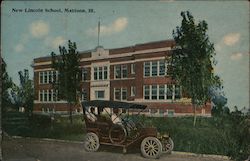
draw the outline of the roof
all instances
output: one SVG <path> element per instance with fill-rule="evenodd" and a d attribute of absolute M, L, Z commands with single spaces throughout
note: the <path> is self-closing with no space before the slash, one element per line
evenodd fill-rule
<path fill-rule="evenodd" d="M 83 108 L 87 106 L 91 106 L 103 108 L 107 107 L 112 108 L 116 108 L 133 109 L 144 109 L 148 106 L 144 105 L 131 103 L 116 101 L 99 100 L 94 100 L 90 101 L 86 101 L 82 102 L 82 106 Z"/>
<path fill-rule="evenodd" d="M 171 47 L 175 45 L 175 41 L 171 39 L 169 39 L 167 40 L 154 41 L 150 42 L 137 44 L 131 46 L 121 47 L 123 48 L 118 48 L 108 49 L 110 55 L 115 54 L 120 54 L 129 52 L 133 52 L 143 50 L 154 49 L 156 48 Z M 94 49 L 83 51 L 79 51 L 80 57 L 90 57 L 92 51 L 96 51 L 97 47 Z M 36 63 L 38 62 L 51 61 L 51 55 L 46 56 L 40 57 L 34 59 L 35 64 Z M 101 47 L 100 45 L 99 47 Z"/>

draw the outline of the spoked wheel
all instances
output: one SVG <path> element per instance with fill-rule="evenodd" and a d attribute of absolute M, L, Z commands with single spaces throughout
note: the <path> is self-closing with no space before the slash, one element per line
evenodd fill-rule
<path fill-rule="evenodd" d="M 141 146 L 141 151 L 142 155 L 146 158 L 159 158 L 162 152 L 162 145 L 161 143 L 157 138 L 153 137 L 147 137 L 142 141 Z"/>
<path fill-rule="evenodd" d="M 163 148 L 163 152 L 166 153 L 171 153 L 174 147 L 174 143 L 172 139 L 169 137 L 169 138 L 163 141 L 162 140 Z"/>
<path fill-rule="evenodd" d="M 100 145 L 98 136 L 94 133 L 90 132 L 91 133 L 87 133 L 85 138 L 84 145 L 85 150 L 89 152 L 94 152 L 98 150 Z"/>
<path fill-rule="evenodd" d="M 123 125 L 118 124 L 114 124 L 114 126 L 113 124 L 109 131 L 109 138 L 111 142 L 111 143 L 116 144 L 120 144 L 122 143 L 126 140 L 127 136 L 127 132 Z"/>

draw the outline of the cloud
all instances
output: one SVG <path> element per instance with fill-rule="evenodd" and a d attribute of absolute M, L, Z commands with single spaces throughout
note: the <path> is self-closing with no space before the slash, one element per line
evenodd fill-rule
<path fill-rule="evenodd" d="M 30 32 L 32 36 L 36 38 L 40 38 L 45 36 L 48 35 L 49 31 L 49 25 L 45 22 L 41 20 L 33 22 L 32 22 L 30 26 Z"/>
<path fill-rule="evenodd" d="M 217 51 L 221 51 L 221 47 L 222 48 L 220 43 L 215 45 L 215 50 Z"/>
<path fill-rule="evenodd" d="M 58 49 L 58 47 L 64 45 L 66 43 L 66 39 L 65 38 L 61 36 L 58 36 L 54 38 L 52 37 L 46 37 L 46 39 L 44 41 L 46 46 L 48 46 L 54 49 Z"/>
<path fill-rule="evenodd" d="M 51 43 L 51 46 L 55 49 L 56 49 L 60 46 L 64 44 L 65 44 L 66 40 L 64 37 L 60 36 L 59 36 L 55 38 L 54 38 Z"/>
<path fill-rule="evenodd" d="M 24 47 L 23 44 L 20 44 L 16 45 L 14 49 L 16 52 L 20 52 L 23 51 Z"/>
<path fill-rule="evenodd" d="M 100 28 L 100 35 L 109 35 L 123 31 L 127 26 L 128 24 L 128 19 L 125 17 L 120 17 L 110 24 L 105 26 L 106 25 L 101 25 Z M 95 27 L 97 28 L 87 30 L 87 34 L 93 36 L 97 36 L 98 32 L 98 27 Z"/>
<path fill-rule="evenodd" d="M 231 55 L 230 58 L 232 60 L 240 60 L 242 58 L 243 54 L 241 53 L 235 53 Z"/>
<path fill-rule="evenodd" d="M 240 34 L 238 33 L 230 33 L 226 35 L 223 37 L 223 43 L 226 45 L 231 46 L 235 44 L 239 41 L 240 37 Z"/>

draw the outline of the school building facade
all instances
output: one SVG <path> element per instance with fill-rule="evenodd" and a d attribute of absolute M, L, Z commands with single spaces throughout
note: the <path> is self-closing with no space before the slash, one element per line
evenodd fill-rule
<path fill-rule="evenodd" d="M 162 41 L 152 42 L 120 48 L 110 49 L 106 49 L 100 46 L 90 51 L 80 52 L 80 67 L 82 71 L 81 92 L 81 99 L 82 101 L 102 99 L 103 100 L 112 100 L 143 104 L 147 104 L 147 108 L 143 113 L 149 116 L 176 116 L 193 115 L 193 111 L 191 101 L 176 83 L 172 80 L 168 74 L 167 67 L 166 58 L 171 56 L 173 47 L 176 43 L 172 40 L 164 40 Z M 53 75 L 57 75 L 57 72 L 51 68 L 51 56 L 35 58 L 33 63 L 34 75 L 35 100 L 34 103 L 34 112 L 49 113 L 67 113 L 68 109 L 66 100 L 58 100 L 57 93 L 53 88 L 51 82 L 53 82 Z M 203 116 L 211 116 L 211 104 L 207 102 L 207 105 L 202 108 L 197 108 L 197 114 Z M 78 107 L 74 107 L 73 111 L 79 112 Z"/>

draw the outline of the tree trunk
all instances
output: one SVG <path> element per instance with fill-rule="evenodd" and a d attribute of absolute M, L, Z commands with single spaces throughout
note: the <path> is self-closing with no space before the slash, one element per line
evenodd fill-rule
<path fill-rule="evenodd" d="M 72 114 L 72 108 L 71 103 L 69 103 L 70 109 L 70 123 L 72 124 L 73 123 Z"/>
<path fill-rule="evenodd" d="M 196 106 L 197 105 L 193 104 L 193 108 L 194 116 L 193 123 L 193 127 L 197 126 L 196 125 Z"/>
<path fill-rule="evenodd" d="M 2 155 L 2 141 L 3 137 L 2 124 L 2 117 L 3 119 L 2 114 L 2 107 L 3 109 L 2 104 L 2 99 L 0 102 L 0 161 L 2 161 L 3 160 Z M 0 53 L 0 60 L 1 58 L 0 62 L 1 60 L 0 67 L 1 76 L 0 91 L 0 98 L 2 98 L 2 58 Z"/>

